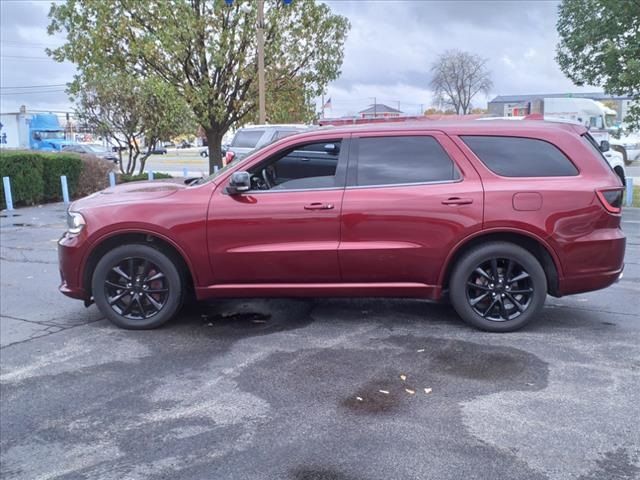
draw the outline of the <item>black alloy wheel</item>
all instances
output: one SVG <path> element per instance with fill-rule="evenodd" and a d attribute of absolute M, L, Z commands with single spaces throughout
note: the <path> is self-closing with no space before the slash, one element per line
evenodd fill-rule
<path fill-rule="evenodd" d="M 515 319 L 522 314 L 529 308 L 534 292 L 534 287 L 530 275 L 523 266 L 514 260 L 506 258 L 498 258 L 494 257 L 484 262 L 474 269 L 467 281 L 467 298 L 470 305 L 477 314 L 491 321 L 501 322 Z"/>
<path fill-rule="evenodd" d="M 92 293 L 96 304 L 102 313 L 117 326 L 128 329 L 148 329 L 158 327 L 172 318 L 182 305 L 184 294 L 184 273 L 179 270 L 180 262 L 170 253 L 146 244 L 129 244 L 117 247 L 104 254 L 97 264 L 92 277 Z"/>
<path fill-rule="evenodd" d="M 547 280 L 545 272 L 539 261 L 531 252 L 513 243 L 495 241 L 477 245 L 461 256 L 454 266 L 449 282 L 449 297 L 454 308 L 463 320 L 479 329 L 495 332 L 507 332 L 517 330 L 539 315 L 544 304 L 547 292 Z"/>
<path fill-rule="evenodd" d="M 145 320 L 159 313 L 166 304 L 169 296 L 169 285 L 165 275 L 157 265 L 145 258 L 135 257 L 130 257 L 124 259 L 113 267 L 108 274 L 104 283 L 105 293 L 108 303 L 115 312 L 130 320 Z"/>

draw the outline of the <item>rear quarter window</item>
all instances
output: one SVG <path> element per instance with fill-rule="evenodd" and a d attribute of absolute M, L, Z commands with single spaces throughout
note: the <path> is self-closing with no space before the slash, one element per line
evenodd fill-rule
<path fill-rule="evenodd" d="M 571 176 L 578 175 L 578 170 L 565 154 L 552 144 L 543 140 L 518 137 L 486 136 L 477 136 L 461 136 L 462 140 L 473 152 L 492 172 L 505 177 L 538 177 Z"/>
<path fill-rule="evenodd" d="M 236 133 L 233 139 L 231 146 L 241 148 L 255 148 L 258 142 L 264 134 L 264 130 L 241 130 Z"/>

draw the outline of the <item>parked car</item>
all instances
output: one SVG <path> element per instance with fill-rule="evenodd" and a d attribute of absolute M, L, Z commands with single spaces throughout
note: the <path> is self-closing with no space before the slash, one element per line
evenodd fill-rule
<path fill-rule="evenodd" d="M 193 145 L 189 142 L 185 140 L 182 141 L 176 145 L 177 150 L 178 149 L 182 149 L 191 148 L 192 146 Z"/>
<path fill-rule="evenodd" d="M 189 290 L 200 300 L 231 297 L 354 296 L 414 297 L 437 301 L 448 297 L 462 319 L 477 328 L 497 332 L 514 331 L 538 317 L 548 294 L 556 297 L 606 288 L 622 275 L 626 239 L 620 227 L 623 186 L 604 158 L 598 146 L 583 126 L 538 121 L 381 124 L 316 130 L 283 139 L 201 180 L 181 182 L 147 182 L 119 185 L 75 202 L 69 207 L 68 230 L 59 241 L 61 292 L 96 305 L 117 326 L 132 329 L 156 328 L 175 316 Z"/>
<path fill-rule="evenodd" d="M 204 158 L 207 158 L 208 156 L 208 147 L 200 151 L 200 156 Z M 223 158 L 225 157 L 228 149 L 228 147 L 227 145 L 223 145 L 221 148 L 221 153 Z"/>
<path fill-rule="evenodd" d="M 310 128 L 304 125 L 286 124 L 280 125 L 260 125 L 245 127 L 237 130 L 229 146 L 225 155 L 225 161 L 229 163 L 234 160 L 237 161 L 242 159 L 253 151 L 261 148 L 285 137 L 308 130 Z"/>
<path fill-rule="evenodd" d="M 67 152 L 74 152 L 76 153 L 93 155 L 103 159 L 118 163 L 119 159 L 118 155 L 99 144 L 70 144 L 62 146 L 62 151 Z"/>
<path fill-rule="evenodd" d="M 151 151 L 151 155 L 152 154 L 162 155 L 167 154 L 167 148 L 164 146 L 160 145 L 156 145 Z"/>
<path fill-rule="evenodd" d="M 624 135 L 619 139 L 611 138 L 610 141 L 612 148 L 623 151 L 623 160 L 627 166 L 633 162 L 640 161 L 640 133 L 632 134 Z"/>

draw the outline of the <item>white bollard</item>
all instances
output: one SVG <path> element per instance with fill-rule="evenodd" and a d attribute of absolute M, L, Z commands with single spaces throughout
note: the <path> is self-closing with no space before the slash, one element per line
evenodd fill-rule
<path fill-rule="evenodd" d="M 633 203 L 633 177 L 626 177 L 626 182 L 625 189 L 626 187 L 625 204 L 627 206 L 631 206 Z"/>
<path fill-rule="evenodd" d="M 183 170 L 183 177 L 188 177 L 188 171 L 187 167 L 184 167 Z"/>
<path fill-rule="evenodd" d="M 3 176 L 3 182 L 5 201 L 7 210 L 12 211 L 14 210 L 10 181 L 9 177 L 5 176 L 4 178 Z"/>
<path fill-rule="evenodd" d="M 115 187 L 116 183 L 115 174 L 114 172 L 109 172 L 109 175 L 108 173 L 110 187 Z"/>
<path fill-rule="evenodd" d="M 69 204 L 69 194 L 67 181 L 67 177 L 63 174 L 60 178 L 61 180 L 61 184 L 63 200 L 66 206 Z"/>
<path fill-rule="evenodd" d="M 154 175 L 153 171 L 148 171 L 148 180 L 154 180 Z"/>

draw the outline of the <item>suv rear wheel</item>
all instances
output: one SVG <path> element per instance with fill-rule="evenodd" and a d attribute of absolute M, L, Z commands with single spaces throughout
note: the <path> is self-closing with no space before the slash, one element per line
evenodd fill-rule
<path fill-rule="evenodd" d="M 547 283 L 545 273 L 538 260 L 529 252 L 523 248 L 513 244 L 504 242 L 494 242 L 477 246 L 463 255 L 455 266 L 450 279 L 450 298 L 455 310 L 465 322 L 483 330 L 495 332 L 507 332 L 519 329 L 537 316 L 544 304 L 547 290 Z"/>
<path fill-rule="evenodd" d="M 95 302 L 102 313 L 113 323 L 125 329 L 150 329 L 160 326 L 172 318 L 182 305 L 184 288 L 182 278 L 174 261 L 162 251 L 147 245 L 131 244 L 115 248 L 104 255 L 97 264 L 92 277 L 92 290 Z"/>

